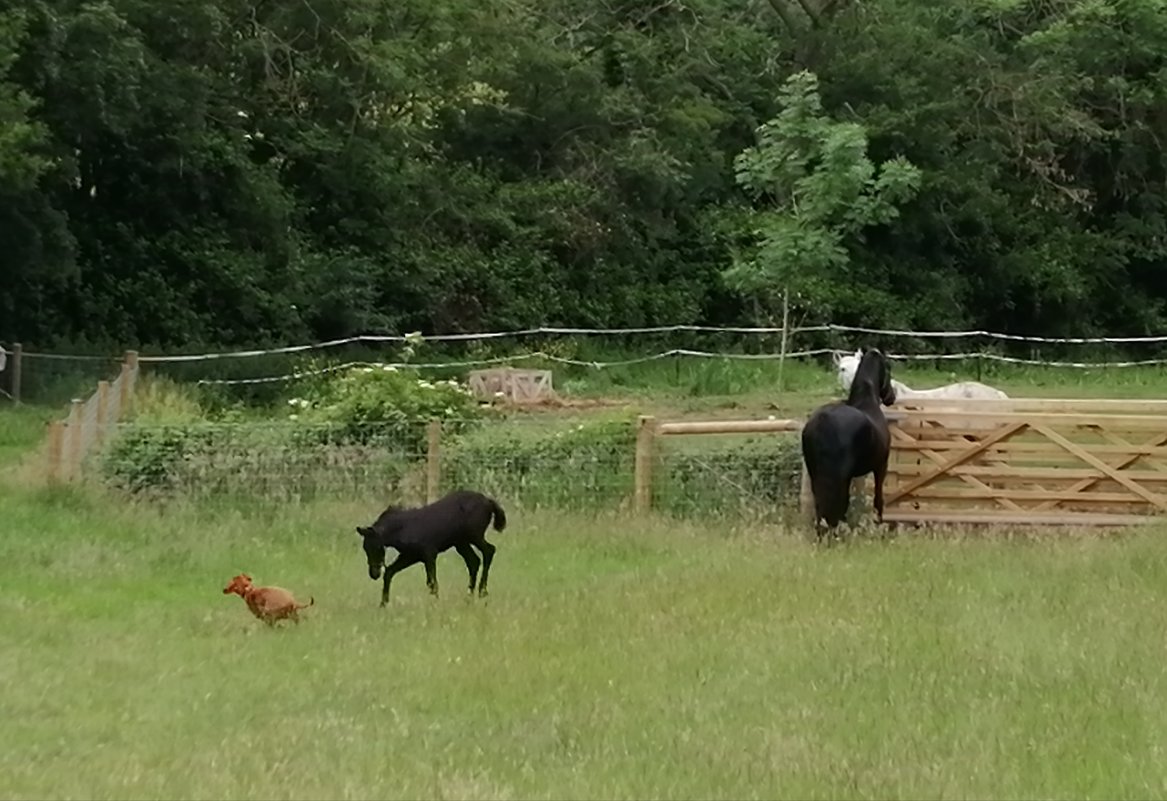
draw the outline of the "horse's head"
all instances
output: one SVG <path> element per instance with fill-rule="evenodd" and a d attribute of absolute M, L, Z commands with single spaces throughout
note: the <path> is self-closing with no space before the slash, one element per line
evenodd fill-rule
<path fill-rule="evenodd" d="M 386 548 L 376 530 L 372 527 L 357 526 L 356 531 L 362 538 L 362 545 L 366 555 L 369 575 L 370 579 L 375 580 L 379 579 L 384 568 Z"/>
<path fill-rule="evenodd" d="M 862 352 L 858 349 L 855 354 L 851 354 L 840 356 L 838 352 L 834 352 L 833 356 L 836 367 L 837 377 L 838 382 L 842 390 L 847 391 L 849 390 L 853 382 L 861 360 Z"/>
<path fill-rule="evenodd" d="M 879 349 L 872 349 L 869 351 L 873 353 L 879 358 L 879 392 L 881 402 L 886 406 L 891 406 L 896 402 L 897 397 L 891 374 L 890 360 Z"/>
<path fill-rule="evenodd" d="M 862 376 L 865 382 L 869 382 L 877 394 L 881 403 L 886 406 L 892 406 L 896 401 L 896 392 L 892 381 L 890 363 L 885 354 L 877 348 L 867 348 L 862 351 L 855 373 L 852 380 Z"/>

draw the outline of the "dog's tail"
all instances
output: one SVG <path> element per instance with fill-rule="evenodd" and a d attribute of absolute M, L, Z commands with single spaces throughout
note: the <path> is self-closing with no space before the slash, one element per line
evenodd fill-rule
<path fill-rule="evenodd" d="M 499 503 L 493 499 L 491 499 L 494 529 L 501 532 L 505 529 L 507 522 L 505 512 Z"/>
<path fill-rule="evenodd" d="M 300 604 L 295 606 L 296 610 L 308 608 L 314 605 L 314 596 L 310 596 L 310 601 L 306 604 Z"/>

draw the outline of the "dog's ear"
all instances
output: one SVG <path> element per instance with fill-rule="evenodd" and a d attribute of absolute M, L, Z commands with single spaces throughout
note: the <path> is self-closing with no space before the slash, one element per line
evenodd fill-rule
<path fill-rule="evenodd" d="M 371 528 L 361 526 L 357 526 L 356 529 L 357 533 L 363 538 L 368 537 L 372 532 Z"/>

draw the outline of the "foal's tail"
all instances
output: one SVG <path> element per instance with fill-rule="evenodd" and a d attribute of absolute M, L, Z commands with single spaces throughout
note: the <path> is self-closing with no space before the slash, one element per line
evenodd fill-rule
<path fill-rule="evenodd" d="M 294 607 L 298 610 L 307 608 L 314 605 L 314 596 L 310 596 L 310 601 L 306 604 L 299 604 Z"/>
<path fill-rule="evenodd" d="M 507 523 L 505 512 L 499 503 L 493 499 L 490 499 L 492 509 L 494 530 L 502 532 L 505 528 Z"/>

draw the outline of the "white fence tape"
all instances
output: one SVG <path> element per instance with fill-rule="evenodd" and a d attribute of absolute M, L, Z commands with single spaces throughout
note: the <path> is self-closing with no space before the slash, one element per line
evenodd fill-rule
<path fill-rule="evenodd" d="M 775 327 L 731 327 L 687 325 L 603 329 L 591 328 L 542 327 L 505 331 L 427 335 L 362 335 L 320 342 L 271 348 L 194 354 L 139 355 L 139 363 L 177 363 L 246 358 L 317 351 L 351 344 L 400 343 L 416 340 L 432 342 L 468 342 L 539 336 L 624 336 L 686 332 L 752 335 L 780 335 L 783 329 Z M 1039 344 L 1142 344 L 1167 343 L 1167 335 L 1115 337 L 1045 337 L 1002 333 L 978 329 L 958 331 L 919 331 L 871 328 L 828 324 L 788 329 L 788 338 L 808 333 L 837 332 L 887 337 L 931 339 L 978 339 Z M 120 361 L 121 357 L 45 353 L 24 351 L 23 356 L 30 358 L 77 360 Z M 626 362 L 648 361 L 668 355 L 707 355 L 697 351 L 676 350 Z M 920 358 L 967 358 L 964 354 L 953 355 L 925 356 Z M 771 358 L 767 356 L 750 356 L 747 358 Z M 730 358 L 735 356 L 728 354 L 714 354 Z M 1047 364 L 1037 361 L 1024 363 Z M 984 358 L 995 358 L 988 353 Z M 1067 362 L 1065 367 L 1077 364 Z"/>
<path fill-rule="evenodd" d="M 613 361 L 588 361 L 565 358 L 539 352 L 532 352 L 506 357 L 476 360 L 422 363 L 354 361 L 313 370 L 280 375 L 241 379 L 208 379 L 197 381 L 201 385 L 241 385 L 271 383 L 295 380 L 358 367 L 402 369 L 406 368 L 431 369 L 477 367 L 538 359 L 559 363 L 598 369 L 626 366 L 675 357 L 682 357 L 758 361 L 775 361 L 783 358 L 781 354 L 741 354 L 675 349 L 632 359 Z M 900 361 L 965 360 L 979 359 L 1020 365 L 1085 369 L 1121 368 L 1167 365 L 1167 359 L 1155 359 L 1114 362 L 1082 362 L 1048 361 L 1017 358 L 984 353 L 971 352 L 954 354 L 887 354 L 890 359 Z M 793 359 L 832 353 L 847 354 L 833 349 L 818 349 L 786 353 L 785 358 Z"/>

